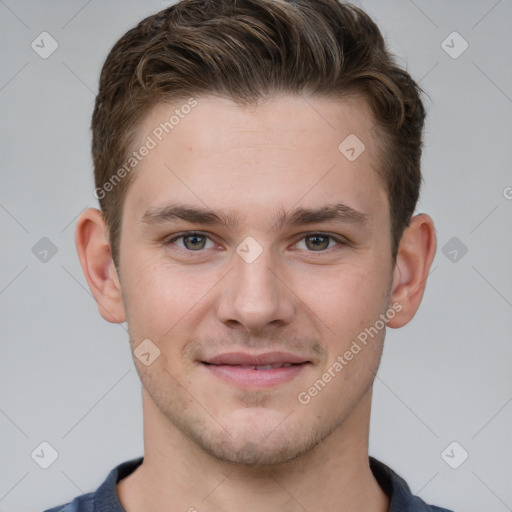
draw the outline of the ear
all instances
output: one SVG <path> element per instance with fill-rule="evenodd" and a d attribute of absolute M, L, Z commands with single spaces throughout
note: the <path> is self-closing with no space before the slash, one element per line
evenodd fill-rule
<path fill-rule="evenodd" d="M 409 227 L 404 230 L 398 249 L 390 295 L 390 304 L 399 303 L 401 306 L 394 318 L 388 321 L 388 327 L 398 328 L 408 323 L 414 316 L 421 302 L 430 268 L 436 252 L 437 243 L 434 224 L 431 218 L 426 214 L 420 214 L 412 217 Z"/>
<path fill-rule="evenodd" d="M 89 208 L 80 215 L 77 224 L 75 238 L 76 247 L 82 268 L 90 289 L 97 303 L 99 312 L 104 319 L 113 323 L 121 323 L 125 321 L 125 312 L 122 298 L 120 281 L 112 259 L 111 249 L 108 240 L 108 230 L 100 209 Z"/>

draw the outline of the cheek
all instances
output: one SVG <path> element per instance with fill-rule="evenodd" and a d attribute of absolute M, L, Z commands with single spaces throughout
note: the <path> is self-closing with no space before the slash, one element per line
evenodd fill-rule
<path fill-rule="evenodd" d="M 329 326 L 335 331 L 340 331 L 347 334 L 351 328 L 360 328 L 379 315 L 386 306 L 387 289 L 386 287 L 388 278 L 383 272 L 374 266 L 366 265 L 348 265 L 327 268 L 320 273 L 310 273 L 307 279 L 301 279 L 299 297 L 308 306 Z"/>
<path fill-rule="evenodd" d="M 138 258 L 133 254 L 130 258 L 125 258 L 126 268 L 130 271 L 123 281 L 123 291 L 130 321 L 130 330 L 133 335 L 158 338 L 177 321 L 180 315 L 180 309 L 185 307 L 182 300 L 181 284 L 171 277 L 171 269 L 164 269 L 160 262 L 147 258 Z"/>
<path fill-rule="evenodd" d="M 174 335 L 187 326 L 209 301 L 211 297 L 206 293 L 213 288 L 220 275 L 216 272 L 205 269 L 201 271 L 196 267 L 185 267 L 162 260 L 161 255 L 139 259 L 133 258 L 130 263 L 131 274 L 125 286 L 125 292 L 128 298 L 128 304 L 131 332 L 140 336 L 152 338 L 158 341 Z"/>

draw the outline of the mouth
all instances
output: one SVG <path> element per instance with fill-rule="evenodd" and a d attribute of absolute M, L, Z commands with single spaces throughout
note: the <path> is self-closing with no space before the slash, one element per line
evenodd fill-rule
<path fill-rule="evenodd" d="M 258 355 L 241 353 L 228 353 L 219 355 L 200 362 L 204 367 L 216 377 L 226 382 L 245 388 L 259 388 L 275 386 L 290 381 L 303 372 L 305 368 L 311 365 L 311 361 L 299 356 L 290 353 L 280 352 L 273 352 Z"/>
<path fill-rule="evenodd" d="M 288 367 L 302 364 L 304 363 L 276 363 L 265 365 L 232 365 L 214 364 L 206 362 L 203 362 L 203 364 L 217 366 L 231 366 L 244 369 L 259 370 L 270 370 L 278 368 Z"/>

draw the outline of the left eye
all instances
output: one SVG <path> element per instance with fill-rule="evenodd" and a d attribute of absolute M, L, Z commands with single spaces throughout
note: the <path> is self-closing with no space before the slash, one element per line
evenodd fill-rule
<path fill-rule="evenodd" d="M 329 235 L 324 234 L 320 233 L 314 233 L 306 236 L 299 240 L 298 245 L 304 241 L 305 241 L 304 245 L 307 250 L 311 250 L 316 252 L 320 252 L 333 247 L 329 243 L 333 240 L 337 246 L 342 242 Z"/>
<path fill-rule="evenodd" d="M 298 249 L 306 250 L 316 252 L 321 252 L 331 248 L 336 245 L 342 244 L 342 241 L 337 239 L 332 236 L 321 233 L 314 233 L 305 236 L 295 243 Z M 214 247 L 215 243 L 206 235 L 199 233 L 189 232 L 191 233 L 182 234 L 170 239 L 167 243 L 169 244 L 181 241 L 181 245 L 177 244 L 179 247 L 188 251 L 195 252 Z M 303 247 L 299 247 L 301 243 Z"/>

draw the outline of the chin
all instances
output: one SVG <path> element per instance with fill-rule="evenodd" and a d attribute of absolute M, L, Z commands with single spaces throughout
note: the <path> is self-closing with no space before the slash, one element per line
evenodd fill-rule
<path fill-rule="evenodd" d="M 213 457 L 220 461 L 251 467 L 263 467 L 274 466 L 284 464 L 300 457 L 309 451 L 316 443 L 304 449 L 303 443 L 297 443 L 296 440 L 289 439 L 288 443 L 284 444 L 277 442 L 273 443 L 265 442 L 261 443 L 256 440 L 246 441 L 241 447 L 237 447 L 235 443 L 210 443 L 202 445 L 203 450 Z"/>
<path fill-rule="evenodd" d="M 329 432 L 322 432 L 312 426 L 308 429 L 303 425 L 288 423 L 287 415 L 279 411 L 270 411 L 274 414 L 266 415 L 263 410 L 250 411 L 251 420 L 242 422 L 238 416 L 237 421 L 226 421 L 230 426 L 229 432 L 222 429 L 211 431 L 189 431 L 188 434 L 202 450 L 217 460 L 252 467 L 274 466 L 287 463 L 303 456 L 309 452 L 327 436 Z"/>

